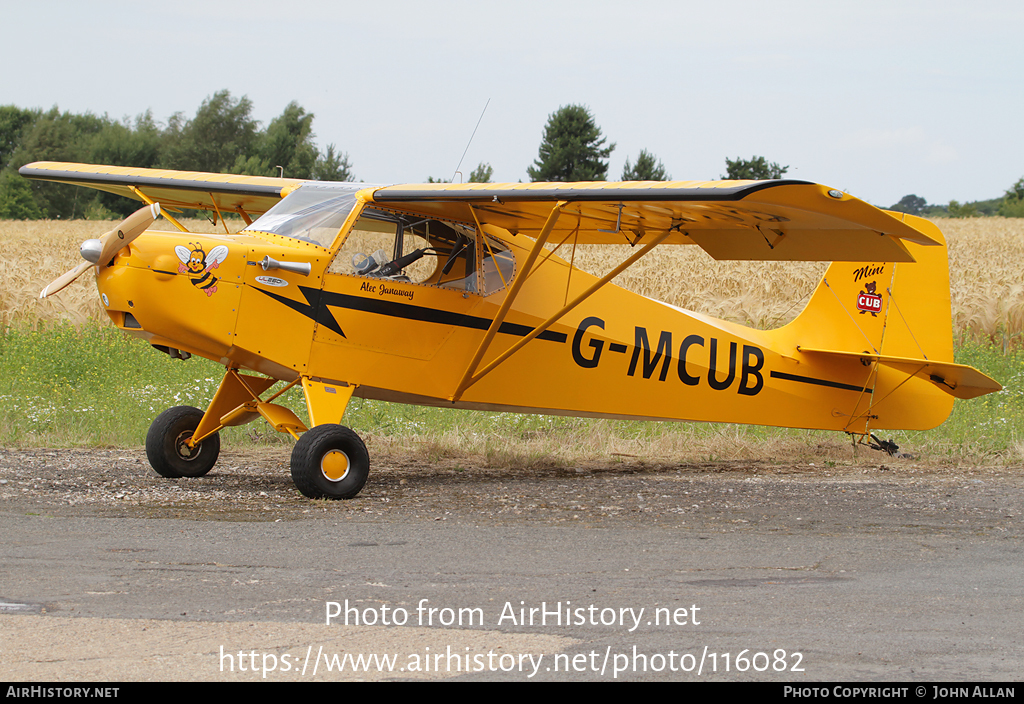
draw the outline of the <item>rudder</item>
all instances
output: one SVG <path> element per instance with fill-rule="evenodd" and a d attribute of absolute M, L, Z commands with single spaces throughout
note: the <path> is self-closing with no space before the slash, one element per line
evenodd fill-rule
<path fill-rule="evenodd" d="M 904 221 L 940 242 L 942 246 L 907 245 L 917 261 L 910 263 L 873 262 L 832 262 L 804 310 L 788 327 L 802 348 L 820 349 L 947 362 L 953 361 L 952 329 L 947 247 L 940 230 L 927 220 L 907 215 Z"/>
<path fill-rule="evenodd" d="M 804 311 L 794 321 L 779 331 L 811 365 L 824 364 L 853 378 L 865 379 L 865 367 L 869 368 L 862 397 L 848 413 L 850 432 L 865 432 L 873 428 L 929 429 L 943 423 L 952 409 L 953 397 L 969 398 L 1001 389 L 999 384 L 973 368 L 953 363 L 952 325 L 948 257 L 945 240 L 937 227 L 926 220 L 905 214 L 903 221 L 933 238 L 939 245 L 906 244 L 916 261 L 909 263 L 875 262 L 835 262 L 830 265 Z"/>

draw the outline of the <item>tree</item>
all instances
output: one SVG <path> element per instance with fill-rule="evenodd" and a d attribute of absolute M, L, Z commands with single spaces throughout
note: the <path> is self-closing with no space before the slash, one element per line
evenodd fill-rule
<path fill-rule="evenodd" d="M 642 149 L 637 158 L 635 165 L 631 165 L 627 156 L 621 179 L 623 181 L 666 181 L 671 180 L 671 176 L 667 175 L 665 168 L 662 162 L 646 149 Z"/>
<path fill-rule="evenodd" d="M 62 113 L 55 106 L 26 127 L 19 145 L 9 159 L 8 170 L 15 171 L 27 163 L 47 160 L 51 161 L 88 162 L 91 156 L 90 146 L 93 139 L 111 121 L 88 113 L 82 114 Z M 63 184 L 40 182 L 31 182 L 29 187 L 41 217 L 66 219 L 83 216 L 87 204 L 96 194 L 83 193 L 81 188 Z M 9 186 L 18 182 L 10 181 Z"/>
<path fill-rule="evenodd" d="M 36 202 L 28 181 L 12 171 L 6 170 L 0 173 L 0 219 L 13 219 L 24 220 L 41 218 L 43 214 Z"/>
<path fill-rule="evenodd" d="M 745 160 L 738 157 L 735 161 L 726 158 L 727 174 L 720 178 L 729 180 L 763 180 L 780 179 L 788 171 L 789 166 L 781 166 L 777 163 L 768 163 L 764 157 L 756 156 L 749 160 Z"/>
<path fill-rule="evenodd" d="M 998 209 L 998 215 L 1005 217 L 1024 217 L 1024 200 L 1013 200 L 1008 198 L 1003 200 Z"/>
<path fill-rule="evenodd" d="M 351 164 L 347 153 L 337 152 L 334 143 L 328 145 L 326 152 L 320 154 L 313 166 L 312 178 L 316 180 L 333 181 L 357 181 L 352 171 Z"/>
<path fill-rule="evenodd" d="M 282 114 L 273 120 L 264 132 L 257 132 L 252 154 L 238 156 L 232 168 L 233 172 L 251 175 L 276 176 L 283 173 L 285 177 L 306 179 L 310 178 L 319 155 L 313 140 L 312 124 L 314 116 L 293 101 L 285 109 Z"/>
<path fill-rule="evenodd" d="M 62 113 L 55 107 L 49 111 L 38 116 L 31 124 L 27 125 L 19 144 L 10 157 L 9 165 L 16 169 L 27 163 L 41 160 L 64 161 L 87 161 L 90 155 L 90 140 L 107 126 L 110 120 L 87 113 L 80 115 L 66 112 Z"/>
<path fill-rule="evenodd" d="M 98 164 L 150 168 L 158 164 L 163 141 L 161 131 L 153 119 L 151 112 L 147 111 L 137 116 L 132 124 L 127 118 L 120 122 L 107 120 L 100 130 L 89 140 L 87 161 Z M 118 195 L 102 192 L 95 193 L 96 213 L 104 212 L 109 217 L 125 217 L 138 208 L 138 202 Z M 87 214 L 91 214 L 80 209 L 78 215 Z"/>
<path fill-rule="evenodd" d="M 133 124 L 127 119 L 121 122 L 107 120 L 88 142 L 87 149 L 89 156 L 88 160 L 93 163 L 148 168 L 155 166 L 159 160 L 161 144 L 160 130 L 153 119 L 150 111 L 137 116 Z"/>
<path fill-rule="evenodd" d="M 566 105 L 550 115 L 539 150 L 539 155 L 533 166 L 526 168 L 531 181 L 590 181 L 607 179 L 608 158 L 615 147 L 614 143 L 604 147 L 606 141 L 587 107 L 580 105 Z"/>
<path fill-rule="evenodd" d="M 464 182 L 469 183 L 489 183 L 494 170 L 489 164 L 481 162 L 469 175 Z M 428 176 L 425 183 L 452 183 L 452 179 L 448 179 L 439 177 Z M 457 175 L 462 172 L 456 172 Z"/>
<path fill-rule="evenodd" d="M 1024 177 L 1022 177 L 1008 190 L 1006 191 L 1004 199 L 1020 201 L 1024 200 Z"/>
<path fill-rule="evenodd" d="M 470 174 L 466 182 L 479 183 L 490 183 L 493 173 L 493 169 L 490 164 L 481 162 Z"/>
<path fill-rule="evenodd" d="M 918 216 L 922 215 L 923 211 L 928 205 L 925 199 L 913 194 L 910 194 L 905 196 L 899 201 L 888 209 L 892 210 Z"/>
<path fill-rule="evenodd" d="M 0 106 L 0 170 L 6 167 L 8 162 L 17 148 L 21 143 L 24 133 L 41 114 L 39 110 L 20 109 L 12 105 Z"/>
<path fill-rule="evenodd" d="M 226 89 L 206 98 L 191 120 L 179 112 L 171 116 L 165 129 L 161 129 L 148 110 L 134 119 L 113 120 L 104 115 L 62 113 L 55 107 L 47 112 L 0 105 L 0 212 L 4 218 L 57 218 L 125 216 L 137 208 L 137 202 L 110 193 L 90 191 L 68 185 L 20 179 L 16 169 L 32 161 L 61 161 L 94 163 L 147 168 L 164 168 L 277 176 L 280 165 L 288 177 L 343 181 L 355 181 L 348 156 L 332 144 L 321 154 L 313 140 L 313 116 L 293 101 L 264 131 L 252 116 L 252 103 L 245 97 L 234 99 Z"/>
<path fill-rule="evenodd" d="M 962 204 L 955 200 L 950 200 L 950 201 L 947 207 L 949 216 L 955 218 L 961 218 L 976 217 L 978 214 L 976 206 L 972 203 Z"/>
<path fill-rule="evenodd" d="M 998 208 L 998 214 L 1005 217 L 1024 217 L 1024 177 L 1021 177 L 1011 188 L 1006 191 L 1003 199 Z"/>
<path fill-rule="evenodd" d="M 234 101 L 229 91 L 221 90 L 205 100 L 192 120 L 184 121 L 180 113 L 172 116 L 166 132 L 167 138 L 165 161 L 167 168 L 221 173 L 228 172 L 237 164 L 240 156 L 244 162 L 255 154 L 254 147 L 257 141 L 258 122 L 251 117 L 252 103 L 246 96 Z"/>

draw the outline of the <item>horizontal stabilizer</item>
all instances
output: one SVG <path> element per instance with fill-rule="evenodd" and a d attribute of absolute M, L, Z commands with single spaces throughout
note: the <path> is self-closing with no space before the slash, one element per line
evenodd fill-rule
<path fill-rule="evenodd" d="M 806 348 L 800 347 L 799 352 L 815 355 L 821 355 L 860 360 L 864 363 L 876 362 L 905 373 L 930 381 L 939 388 L 957 398 L 969 399 L 1001 390 L 1002 386 L 994 380 L 971 366 L 947 362 L 939 362 L 923 359 L 880 355 L 865 353 Z"/>

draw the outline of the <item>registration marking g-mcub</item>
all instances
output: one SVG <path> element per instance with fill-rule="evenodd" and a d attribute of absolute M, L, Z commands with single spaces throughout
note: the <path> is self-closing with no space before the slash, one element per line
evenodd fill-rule
<path fill-rule="evenodd" d="M 276 287 L 284 287 L 288 286 L 288 282 L 277 277 L 262 275 L 255 277 L 256 282 L 269 286 Z"/>

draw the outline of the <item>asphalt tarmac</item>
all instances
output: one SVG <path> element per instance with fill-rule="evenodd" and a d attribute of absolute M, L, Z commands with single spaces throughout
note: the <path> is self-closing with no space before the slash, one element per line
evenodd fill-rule
<path fill-rule="evenodd" d="M 47 457 L 36 452 L 0 454 L 0 649 L 5 679 L 21 681 L 424 679 L 613 681 L 933 682 L 1018 680 L 1024 664 L 1024 521 L 1024 481 L 1019 470 L 921 470 L 906 464 L 831 468 L 744 466 L 585 468 L 575 471 L 511 472 L 385 467 L 378 483 L 352 502 L 309 502 L 242 463 L 204 481 L 193 500 L 147 501 L 147 477 L 124 489 L 140 457 L 118 450 L 75 460 L 111 469 L 77 493 L 64 450 Z M 231 501 L 231 485 L 239 498 L 255 495 L 266 501 L 241 516 Z"/>

